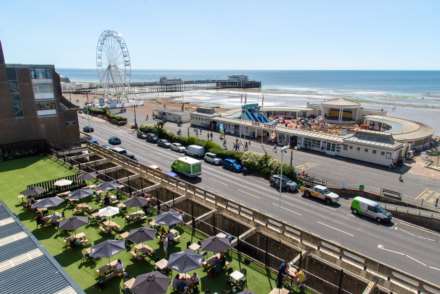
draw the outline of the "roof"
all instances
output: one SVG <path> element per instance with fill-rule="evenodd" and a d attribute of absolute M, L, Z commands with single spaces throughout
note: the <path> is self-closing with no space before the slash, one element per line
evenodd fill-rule
<path fill-rule="evenodd" d="M 360 196 L 356 196 L 353 200 L 358 200 L 370 206 L 376 206 L 378 203 L 374 201 Z"/>
<path fill-rule="evenodd" d="M 383 123 L 391 127 L 391 129 L 387 132 L 391 133 L 396 140 L 401 141 L 407 141 L 418 140 L 426 138 L 431 136 L 434 134 L 434 130 L 430 127 L 422 123 L 401 118 L 394 117 L 390 116 L 374 115 L 369 115 L 365 116 L 365 121 L 373 121 Z"/>
<path fill-rule="evenodd" d="M 321 103 L 322 106 L 333 107 L 360 107 L 360 103 L 348 100 L 342 98 L 339 98 L 335 99 L 327 100 Z"/>
<path fill-rule="evenodd" d="M 19 221 L 7 208 L 4 204 L 0 203 L 0 293 L 50 293 L 65 294 L 84 293 L 79 286 L 74 283 L 67 275 L 55 259 L 47 253 L 45 249 L 41 247 L 39 243 Z"/>
<path fill-rule="evenodd" d="M 291 112 L 310 111 L 314 111 L 314 109 L 309 107 L 290 106 L 279 106 L 275 107 L 271 106 L 266 106 L 268 107 L 261 108 L 260 111 L 263 112 L 272 111 L 287 112 Z"/>
<path fill-rule="evenodd" d="M 189 164 L 193 164 L 200 163 L 200 160 L 195 159 L 191 157 L 185 156 L 186 157 L 182 157 L 178 158 L 178 160 Z"/>

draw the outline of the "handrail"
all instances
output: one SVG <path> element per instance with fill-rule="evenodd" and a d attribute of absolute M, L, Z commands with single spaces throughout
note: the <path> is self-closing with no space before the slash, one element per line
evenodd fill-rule
<path fill-rule="evenodd" d="M 397 289 L 401 291 L 405 289 L 418 293 L 427 293 L 440 294 L 440 286 L 401 270 L 364 255 L 354 250 L 343 247 L 335 242 L 322 239 L 319 235 L 315 235 L 295 226 L 287 224 L 270 215 L 251 208 L 238 202 L 226 199 L 221 196 L 198 187 L 181 179 L 175 178 L 165 174 L 160 171 L 141 164 L 121 155 L 93 144 L 89 144 L 89 148 L 114 159 L 123 165 L 135 169 L 141 174 L 148 176 L 151 180 L 156 179 L 165 187 L 173 188 L 180 187 L 186 194 L 205 201 L 217 207 L 225 209 L 228 213 L 234 213 L 248 220 L 250 216 L 252 221 L 264 229 L 273 233 L 283 235 L 288 241 L 295 242 L 301 247 L 310 250 L 319 255 L 330 256 L 357 268 L 365 274 L 370 275 L 372 279 L 376 279 L 379 285 L 383 286 L 392 290 Z"/>

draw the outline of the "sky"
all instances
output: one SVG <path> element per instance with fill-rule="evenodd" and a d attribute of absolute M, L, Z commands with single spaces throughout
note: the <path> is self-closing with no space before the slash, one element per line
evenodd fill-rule
<path fill-rule="evenodd" d="M 100 33 L 107 29 L 115 30 L 124 37 L 130 53 L 132 68 L 137 69 L 391 69 L 421 69 L 440 70 L 440 0 L 370 0 L 366 1 L 322 0 L 304 1 L 286 0 L 222 0 L 218 1 L 200 0 L 120 1 L 106 0 L 101 1 L 81 0 L 70 1 L 54 0 L 22 0 L 18 1 L 2 1 L 0 12 L 0 35 L 7 63 L 55 64 L 57 68 L 96 68 L 96 45 Z"/>

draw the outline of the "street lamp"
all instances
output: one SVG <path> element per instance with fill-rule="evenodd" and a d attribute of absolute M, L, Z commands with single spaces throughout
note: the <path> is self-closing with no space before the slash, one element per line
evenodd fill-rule
<path fill-rule="evenodd" d="M 283 167 L 283 157 L 284 153 L 287 153 L 288 148 L 289 150 L 289 145 L 284 145 L 280 150 L 280 156 L 281 160 L 280 167 L 280 178 L 279 195 L 279 206 L 281 209 L 281 201 L 282 185 Z"/>

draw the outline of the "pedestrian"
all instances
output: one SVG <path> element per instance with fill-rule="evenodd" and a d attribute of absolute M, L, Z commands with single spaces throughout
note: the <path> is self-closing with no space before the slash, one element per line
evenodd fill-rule
<path fill-rule="evenodd" d="M 277 145 L 275 144 L 273 148 L 274 152 L 277 153 Z"/>
<path fill-rule="evenodd" d="M 245 142 L 244 149 L 244 151 L 248 151 L 248 142 Z"/>

